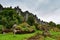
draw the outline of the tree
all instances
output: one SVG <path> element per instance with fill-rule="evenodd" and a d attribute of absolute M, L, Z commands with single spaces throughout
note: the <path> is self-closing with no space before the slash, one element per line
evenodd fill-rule
<path fill-rule="evenodd" d="M 2 12 L 0 12 L 0 24 L 4 25 L 6 28 L 10 28 L 14 25 L 12 24 L 16 24 L 14 23 L 18 24 L 22 23 L 24 19 L 23 16 L 19 16 L 17 12 L 13 9 L 14 10 L 10 9 L 6 8 L 7 9 L 2 10 Z"/>
<path fill-rule="evenodd" d="M 3 25 L 0 25 L 0 31 L 2 31 Z"/>
<path fill-rule="evenodd" d="M 0 9 L 4 8 L 3 7 L 0 3 Z"/>
<path fill-rule="evenodd" d="M 56 27 L 56 24 L 54 22 L 50 21 L 49 24 L 51 27 Z"/>
<path fill-rule="evenodd" d="M 33 16 L 29 16 L 27 22 L 28 24 L 32 26 L 35 22 L 34 19 L 34 17 Z"/>
<path fill-rule="evenodd" d="M 57 27 L 60 28 L 60 24 L 57 24 Z"/>

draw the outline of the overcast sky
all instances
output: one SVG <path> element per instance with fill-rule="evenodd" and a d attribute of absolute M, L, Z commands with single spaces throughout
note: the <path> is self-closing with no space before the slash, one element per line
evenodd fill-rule
<path fill-rule="evenodd" d="M 28 10 L 30 12 L 37 15 L 39 19 L 40 17 L 41 20 L 48 21 L 46 22 L 52 21 L 56 23 L 60 23 L 60 0 L 0 0 L 0 4 L 1 4 L 5 7 L 13 6 L 12 7 L 18 6 L 24 11 Z"/>

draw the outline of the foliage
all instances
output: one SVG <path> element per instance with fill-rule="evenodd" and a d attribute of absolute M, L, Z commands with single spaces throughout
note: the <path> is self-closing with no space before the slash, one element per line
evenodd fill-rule
<path fill-rule="evenodd" d="M 0 32 L 2 29 L 3 25 L 0 25 Z"/>
<path fill-rule="evenodd" d="M 3 7 L 0 3 L 0 8 L 4 8 Z"/>
<path fill-rule="evenodd" d="M 57 26 L 60 30 L 60 24 L 57 24 Z"/>
<path fill-rule="evenodd" d="M 43 29 L 47 29 L 48 25 L 46 25 L 48 24 L 44 25 L 38 23 L 35 23 L 35 18 L 37 18 L 36 22 L 37 21 L 39 21 L 37 17 L 34 17 L 37 15 L 34 15 L 31 13 L 27 11 L 25 12 L 21 11 L 21 8 L 20 10 L 18 6 L 18 10 L 17 8 L 15 9 L 14 9 L 11 7 L 4 8 L 3 7 L 0 3 L 0 7 L 2 7 L 3 8 L 1 12 L 0 10 L 0 25 L 2 25 L 1 28 L 2 26 L 10 29 L 11 29 L 14 24 L 15 24 L 19 25 L 16 27 L 24 31 L 29 31 L 38 29 L 42 30 Z M 57 25 L 53 22 L 51 21 L 48 23 L 50 27 L 55 29 L 58 30 L 59 27 L 60 29 L 60 24 L 57 24 Z M 26 13 L 28 13 L 28 18 L 27 16 L 28 20 L 26 21 L 25 21 Z M 16 12 L 19 11 L 18 13 Z M 43 23 L 42 20 L 41 22 Z M 57 27 L 58 27 L 58 28 L 54 28 Z M 49 27 L 48 29 L 50 29 Z M 20 14 L 22 15 L 19 15 Z"/>
<path fill-rule="evenodd" d="M 31 26 L 25 22 L 21 24 L 16 27 L 18 28 L 22 31 L 30 32 L 31 31 L 35 31 L 36 30 L 35 26 Z"/>
<path fill-rule="evenodd" d="M 15 10 L 12 10 L 8 9 L 10 10 L 5 9 L 1 12 L 0 13 L 0 20 L 1 18 L 0 23 L 1 21 L 0 25 L 1 24 L 5 26 L 7 27 L 5 28 L 11 28 L 15 22 L 17 24 L 22 23 L 23 19 L 23 17 L 18 15 Z"/>
<path fill-rule="evenodd" d="M 34 26 L 35 20 L 34 22 L 34 17 L 30 15 L 28 18 L 28 19 L 27 23 L 32 26 L 33 24 Z"/>
<path fill-rule="evenodd" d="M 49 24 L 51 27 L 56 27 L 56 24 L 54 22 L 50 21 Z"/>

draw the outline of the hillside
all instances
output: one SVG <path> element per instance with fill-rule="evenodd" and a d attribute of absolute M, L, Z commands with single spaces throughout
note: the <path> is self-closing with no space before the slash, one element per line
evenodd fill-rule
<path fill-rule="evenodd" d="M 30 13 L 29 11 L 25 11 L 24 13 L 19 7 L 19 6 L 13 8 L 12 7 L 4 7 L 0 4 L 0 34 L 11 34 L 12 33 L 12 34 L 27 34 L 27 35 L 31 35 L 31 37 L 29 36 L 29 38 L 26 37 L 27 38 L 27 40 L 32 40 L 33 39 L 33 40 L 36 40 L 39 39 L 40 40 L 40 38 L 42 38 L 42 40 L 46 39 L 46 38 L 50 38 L 50 37 L 52 38 L 55 39 L 57 36 L 55 37 L 55 33 L 56 33 L 56 35 L 60 35 L 60 24 L 57 24 L 51 21 L 50 22 L 45 22 L 45 21 L 40 20 L 36 15 L 34 15 L 33 13 Z M 19 37 L 21 37 L 18 35 Z M 31 33 L 31 34 L 28 34 Z M 32 36 L 32 35 L 34 35 Z M 17 35 L 16 35 L 17 36 Z M 25 35 L 26 36 L 26 35 Z M 11 36 L 10 36 L 11 37 Z M 13 39 L 13 38 L 12 39 Z M 19 38 L 18 39 L 19 39 Z"/>
<path fill-rule="evenodd" d="M 8 26 L 12 27 L 14 24 L 19 24 L 25 22 L 27 22 L 30 26 L 36 24 L 34 23 L 41 24 L 46 24 L 48 23 L 40 20 L 40 18 L 39 20 L 37 16 L 27 11 L 24 12 L 22 11 L 21 10 L 18 6 L 14 8 L 10 7 L 5 8 L 4 9 L 2 5 L 0 5 L 0 17 L 1 21 L 0 19 L 0 24 L 5 26 L 9 28 Z"/>

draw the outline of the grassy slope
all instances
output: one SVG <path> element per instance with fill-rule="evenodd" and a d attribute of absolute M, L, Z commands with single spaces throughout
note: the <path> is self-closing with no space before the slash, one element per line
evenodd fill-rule
<path fill-rule="evenodd" d="M 57 37 L 60 37 L 60 32 L 49 31 L 51 32 L 49 33 L 53 36 L 49 37 L 46 37 L 45 40 L 57 40 Z"/>
<path fill-rule="evenodd" d="M 0 34 L 0 40 L 25 40 L 30 37 L 33 36 L 38 32 L 43 33 L 41 31 L 37 31 L 37 32 L 29 34 L 15 34 L 17 35 L 9 34 Z M 45 37 L 45 40 L 57 40 L 55 39 L 56 37 L 56 36 L 60 35 L 60 32 L 55 32 L 51 31 L 50 33 L 52 34 L 52 37 Z"/>
<path fill-rule="evenodd" d="M 17 34 L 16 35 L 10 34 L 0 34 L 0 40 L 24 40 L 34 35 L 34 33 L 30 34 L 19 34 L 21 35 Z"/>
<path fill-rule="evenodd" d="M 36 31 L 35 33 L 27 34 L 18 34 L 14 35 L 10 33 L 6 34 L 0 34 L 0 40 L 25 40 L 30 37 L 33 36 L 38 32 L 42 33 L 40 32 L 42 31 Z"/>

